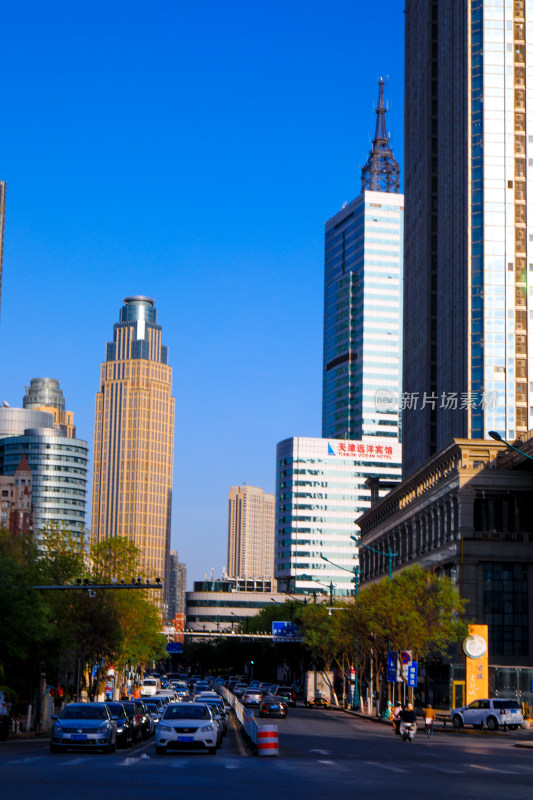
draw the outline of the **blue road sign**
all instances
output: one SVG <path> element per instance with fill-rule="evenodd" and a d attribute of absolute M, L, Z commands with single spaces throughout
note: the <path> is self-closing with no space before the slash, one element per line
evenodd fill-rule
<path fill-rule="evenodd" d="M 387 660 L 387 682 L 397 682 L 397 656 L 396 652 L 388 651 Z"/>
<path fill-rule="evenodd" d="M 417 688 L 418 668 L 418 662 L 412 662 L 408 669 L 408 678 L 407 682 L 409 687 Z"/>
<path fill-rule="evenodd" d="M 301 638 L 300 630 L 296 624 L 290 621 L 272 621 L 272 635 L 275 641 L 283 641 L 299 639 Z"/>
<path fill-rule="evenodd" d="M 183 643 L 181 642 L 177 642 L 171 641 L 173 642 L 169 642 L 166 646 L 166 651 L 169 653 L 182 653 L 183 651 Z"/>

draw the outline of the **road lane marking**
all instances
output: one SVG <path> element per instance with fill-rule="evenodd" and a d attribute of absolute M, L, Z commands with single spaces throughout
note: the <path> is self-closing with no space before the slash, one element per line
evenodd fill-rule
<path fill-rule="evenodd" d="M 61 766 L 76 765 L 86 762 L 88 759 L 88 757 L 77 757 L 79 758 L 74 758 L 64 762 L 62 762 Z"/>
<path fill-rule="evenodd" d="M 409 771 L 404 769 L 390 766 L 386 765 L 382 762 L 375 762 L 365 761 L 366 764 L 373 766 L 379 767 L 383 769 L 398 773 L 406 773 Z"/>
<path fill-rule="evenodd" d="M 241 735 L 239 730 L 235 722 L 233 715 L 231 715 L 231 720 L 234 727 L 238 746 L 239 750 L 241 756 L 247 757 L 250 755 L 246 751 L 241 739 Z"/>
<path fill-rule="evenodd" d="M 42 759 L 44 757 L 42 756 L 36 756 L 32 757 L 28 757 L 9 761 L 6 762 L 9 764 L 18 764 L 31 763 Z"/>
<path fill-rule="evenodd" d="M 493 773 L 506 774 L 516 775 L 520 773 L 513 771 L 503 770 L 485 766 L 473 764 L 470 764 L 469 767 Z"/>
<path fill-rule="evenodd" d="M 328 765 L 335 765 L 335 762 L 330 760 L 317 760 L 317 763 Z"/>
<path fill-rule="evenodd" d="M 136 757 L 125 757 L 118 762 L 118 766 L 131 766 L 136 763 L 139 762 L 140 759 Z"/>
<path fill-rule="evenodd" d="M 329 755 L 331 751 L 319 749 L 312 749 L 308 752 L 315 753 L 317 753 L 323 755 Z"/>

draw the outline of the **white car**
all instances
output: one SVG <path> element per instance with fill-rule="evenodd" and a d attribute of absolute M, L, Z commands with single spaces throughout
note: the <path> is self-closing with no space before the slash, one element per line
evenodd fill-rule
<path fill-rule="evenodd" d="M 165 754 L 169 749 L 177 750 L 181 749 L 188 750 L 196 749 L 205 750 L 211 755 L 216 755 L 218 732 L 218 726 L 207 704 L 182 702 L 170 704 L 165 710 L 160 722 L 156 727 L 155 737 L 156 749 L 156 754 Z"/>
<path fill-rule="evenodd" d="M 241 698 L 242 705 L 254 705 L 259 706 L 263 699 L 263 693 L 258 689 L 254 689 L 248 688 L 243 694 Z"/>
<path fill-rule="evenodd" d="M 208 699 L 222 700 L 221 696 L 217 693 L 213 691 L 203 691 L 194 694 L 193 699 L 194 702 L 200 701 L 204 699 Z"/>
<path fill-rule="evenodd" d="M 500 726 L 504 726 L 512 730 L 516 729 L 523 721 L 523 716 L 520 704 L 515 699 L 505 698 L 478 699 L 464 708 L 456 708 L 452 710 L 451 717 L 452 723 L 455 728 L 461 728 L 468 723 L 478 727 L 486 726 L 490 730 L 497 730 Z"/>
<path fill-rule="evenodd" d="M 140 691 L 143 696 L 155 696 L 158 691 L 161 687 L 160 682 L 158 678 L 145 678 L 142 683 Z"/>

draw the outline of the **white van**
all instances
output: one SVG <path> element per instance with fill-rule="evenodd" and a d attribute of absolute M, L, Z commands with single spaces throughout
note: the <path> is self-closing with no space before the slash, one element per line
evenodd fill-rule
<path fill-rule="evenodd" d="M 159 678 L 152 677 L 148 677 L 143 680 L 141 687 L 141 696 L 155 696 L 158 691 L 161 687 L 161 683 Z"/>

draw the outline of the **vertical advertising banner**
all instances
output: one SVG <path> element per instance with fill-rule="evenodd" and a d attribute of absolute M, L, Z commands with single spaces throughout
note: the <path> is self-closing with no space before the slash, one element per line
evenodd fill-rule
<path fill-rule="evenodd" d="M 468 625 L 468 636 L 463 643 L 463 647 L 466 657 L 466 705 L 478 699 L 488 698 L 488 625 Z"/>

